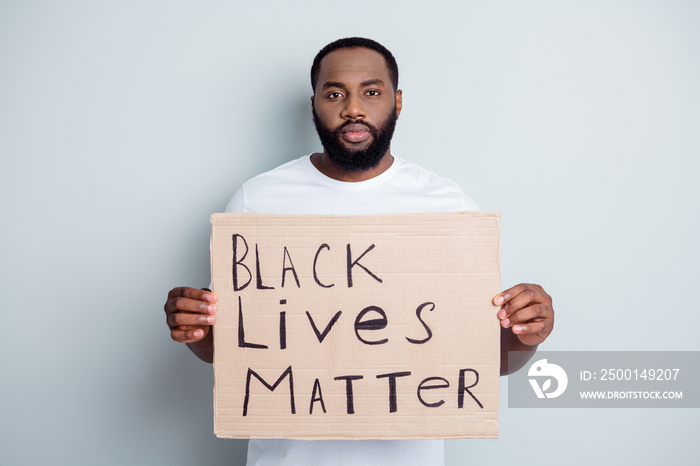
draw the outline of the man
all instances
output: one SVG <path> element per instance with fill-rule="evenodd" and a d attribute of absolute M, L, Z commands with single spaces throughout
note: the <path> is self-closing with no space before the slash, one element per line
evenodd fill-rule
<path fill-rule="evenodd" d="M 226 208 L 226 212 L 259 212 L 289 214 L 367 214 L 442 211 L 479 210 L 475 204 L 453 183 L 391 155 L 390 144 L 395 125 L 402 108 L 402 91 L 398 89 L 398 68 L 392 54 L 377 42 L 361 38 L 347 38 L 333 42 L 320 51 L 313 62 L 311 73 L 313 93 L 311 103 L 314 120 L 324 151 L 292 161 L 248 181 L 237 191 Z M 439 465 L 444 463 L 443 442 L 432 440 L 373 441 L 303 441 L 270 439 L 249 441 L 248 464 L 262 465 L 295 464 L 402 464 Z M 539 285 L 520 284 L 498 294 L 492 301 L 500 307 L 497 314 L 502 326 L 501 375 L 514 372 L 527 362 L 538 346 L 552 331 L 554 316 L 551 299 Z M 165 307 L 167 321 L 173 339 L 187 344 L 197 356 L 210 363 L 213 359 L 212 325 L 216 322 L 216 296 L 209 291 L 180 287 L 170 291 Z M 507 367 L 507 351 L 521 351 L 522 357 L 516 367 Z"/>

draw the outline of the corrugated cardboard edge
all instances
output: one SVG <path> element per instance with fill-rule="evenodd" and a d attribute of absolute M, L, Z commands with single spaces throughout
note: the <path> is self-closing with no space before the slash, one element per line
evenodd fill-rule
<path fill-rule="evenodd" d="M 436 437 L 422 436 L 364 436 L 360 438 L 356 437 L 334 435 L 332 436 L 288 436 L 283 438 L 297 440 L 353 440 L 357 441 L 368 440 L 397 440 L 436 439 Z M 498 235 L 498 242 L 497 260 L 499 277 L 501 277 L 501 211 L 458 211 L 456 212 L 413 213 L 409 215 L 417 215 L 443 213 L 458 213 L 481 214 L 485 216 L 493 216 L 497 219 Z M 217 392 L 216 376 L 214 378 L 213 396 L 214 422 L 214 433 L 218 438 L 231 439 L 263 439 L 272 437 L 251 435 L 247 436 L 234 436 L 225 434 L 219 428 L 216 392 Z M 500 433 L 499 425 L 500 409 L 496 409 L 495 425 L 495 435 L 465 435 L 441 436 L 440 439 L 463 439 L 468 438 L 481 439 L 498 438 Z M 224 213 L 213 213 L 210 218 L 210 225 L 232 225 L 227 221 Z M 371 217 L 380 218 L 404 216 L 408 213 L 399 213 L 395 214 L 372 214 L 358 215 L 355 217 Z M 295 216 L 308 218 L 312 220 L 316 218 L 339 217 L 350 217 L 346 215 L 331 215 L 295 214 Z M 213 227 L 210 236 L 210 276 L 214 276 L 213 264 L 211 260 L 213 253 Z M 236 213 L 242 215 L 270 217 L 278 217 L 284 214 L 248 213 Z M 496 398 L 500 400 L 500 380 L 496 385 Z M 211 367 L 216 375 L 216 356 Z M 211 330 L 215 331 L 216 323 Z M 499 288 L 503 288 L 501 282 Z M 500 362 L 500 355 L 498 361 Z"/>

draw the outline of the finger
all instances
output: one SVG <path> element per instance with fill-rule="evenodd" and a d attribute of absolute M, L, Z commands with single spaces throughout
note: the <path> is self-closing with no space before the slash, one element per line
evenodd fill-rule
<path fill-rule="evenodd" d="M 542 290 L 542 289 L 539 285 L 531 284 L 518 284 L 494 296 L 493 301 L 494 304 L 500 306 L 507 302 L 514 297 L 520 294 L 527 289 L 530 288 Z"/>
<path fill-rule="evenodd" d="M 217 302 L 218 297 L 208 289 L 199 289 L 188 287 L 178 287 L 171 289 L 168 295 L 168 301 L 179 297 L 192 299 L 207 302 L 212 304 Z"/>
<path fill-rule="evenodd" d="M 503 303 L 501 309 L 498 313 L 498 318 L 503 319 L 509 316 L 513 313 L 532 304 L 537 304 L 541 303 L 546 304 L 550 304 L 549 297 L 539 286 L 526 285 L 522 288 L 518 288 L 518 295 L 508 295 L 508 299 Z"/>
<path fill-rule="evenodd" d="M 216 311 L 216 306 L 205 301 L 203 301 L 185 297 L 175 297 L 167 301 L 164 307 L 167 316 L 179 312 L 186 312 L 202 314 L 214 314 Z"/>
<path fill-rule="evenodd" d="M 519 325 L 514 325 L 512 331 L 519 336 L 522 335 L 542 334 L 546 335 L 550 333 L 552 329 L 552 325 L 550 321 L 546 320 L 541 320 Z"/>
<path fill-rule="evenodd" d="M 208 326 L 213 325 L 216 321 L 216 316 L 212 315 L 194 314 L 181 312 L 177 312 L 168 316 L 167 321 L 170 328 L 185 326 Z"/>
<path fill-rule="evenodd" d="M 510 314 L 508 316 L 501 320 L 501 325 L 506 328 L 514 325 L 527 323 L 534 320 L 540 320 L 549 319 L 552 313 L 551 308 L 543 304 L 538 303 L 526 307 Z"/>
<path fill-rule="evenodd" d="M 171 331 L 171 338 L 177 342 L 186 343 L 190 343 L 198 341 L 202 339 L 206 336 L 207 332 L 204 328 L 195 328 L 181 329 L 177 328 Z"/>
<path fill-rule="evenodd" d="M 501 309 L 498 313 L 499 318 L 504 319 L 502 318 L 510 317 L 515 313 L 532 305 L 541 304 L 547 305 L 543 296 L 530 289 L 527 289 L 522 292 L 501 306 Z"/>

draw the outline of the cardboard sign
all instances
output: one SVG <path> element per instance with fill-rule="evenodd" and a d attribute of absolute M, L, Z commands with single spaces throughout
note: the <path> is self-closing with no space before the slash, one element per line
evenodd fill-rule
<path fill-rule="evenodd" d="M 500 213 L 455 212 L 443 213 L 347 216 L 244 214 L 213 214 L 211 247 L 213 291 L 219 296 L 217 322 L 214 327 L 215 435 L 230 438 L 371 439 L 496 437 L 498 430 L 500 328 L 492 298 L 500 291 Z"/>

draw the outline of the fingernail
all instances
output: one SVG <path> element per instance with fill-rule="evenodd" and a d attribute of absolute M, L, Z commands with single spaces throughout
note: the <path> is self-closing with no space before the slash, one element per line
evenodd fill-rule
<path fill-rule="evenodd" d="M 508 326 L 510 322 L 508 318 L 507 318 L 503 320 L 502 319 L 501 324 L 505 327 L 507 327 Z"/>
<path fill-rule="evenodd" d="M 207 310 L 210 314 L 214 314 L 216 311 L 216 307 L 213 305 L 209 305 L 207 306 Z"/>
<path fill-rule="evenodd" d="M 527 330 L 527 326 L 523 325 L 518 325 L 513 327 L 513 332 L 515 333 L 519 333 L 523 332 Z"/>
<path fill-rule="evenodd" d="M 498 305 L 499 305 L 503 304 L 504 300 L 503 296 L 498 296 L 495 300 L 495 304 Z"/>
<path fill-rule="evenodd" d="M 506 316 L 506 311 L 503 309 L 501 309 L 498 313 L 498 317 L 502 319 Z"/>
<path fill-rule="evenodd" d="M 204 296 L 206 300 L 213 303 L 216 302 L 216 296 L 208 293 L 204 295 Z"/>
<path fill-rule="evenodd" d="M 212 315 L 213 316 L 207 316 L 206 319 L 207 323 L 212 324 L 216 322 L 216 317 Z"/>
<path fill-rule="evenodd" d="M 193 334 L 195 338 L 199 338 L 203 336 L 204 332 L 202 331 L 204 330 L 198 329 L 194 331 Z"/>

